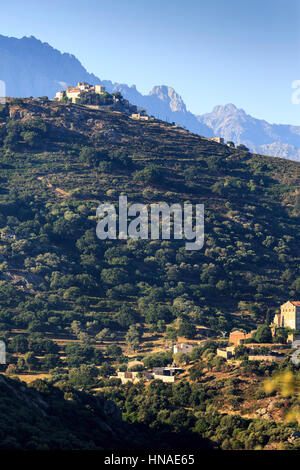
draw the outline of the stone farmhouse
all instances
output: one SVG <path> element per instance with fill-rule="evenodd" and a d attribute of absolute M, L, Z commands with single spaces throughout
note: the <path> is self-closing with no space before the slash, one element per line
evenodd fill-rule
<path fill-rule="evenodd" d="M 222 137 L 213 137 L 209 139 L 213 141 L 221 144 L 225 144 L 224 138 Z M 235 143 L 232 141 L 227 141 L 226 144 L 229 147 L 235 148 Z"/>
<path fill-rule="evenodd" d="M 178 343 L 173 346 L 173 353 L 175 354 L 180 353 L 189 354 L 191 353 L 193 349 L 193 345 L 186 343 Z"/>
<path fill-rule="evenodd" d="M 130 118 L 137 120 L 145 120 L 143 121 L 153 120 L 154 118 L 148 116 L 144 110 L 143 111 L 139 113 L 135 113 L 131 114 Z"/>
<path fill-rule="evenodd" d="M 249 333 L 248 334 L 244 332 L 239 330 L 235 330 L 230 333 L 229 339 L 229 343 L 234 344 L 232 345 L 237 346 L 243 344 L 246 339 L 250 339 L 255 332 L 257 330 L 253 330 Z"/>
<path fill-rule="evenodd" d="M 174 366 L 170 366 L 166 367 L 157 367 L 153 368 L 153 378 L 156 379 L 160 380 L 166 383 L 171 383 L 175 382 L 176 378 L 176 375 L 181 373 L 185 370 L 184 369 Z"/>
<path fill-rule="evenodd" d="M 124 384 L 128 382 L 136 383 L 140 380 L 139 376 L 139 372 L 132 372 L 127 371 L 123 372 L 118 372 L 117 375 L 117 379 L 118 377 L 121 381 L 123 385 Z M 115 376 L 111 376 L 110 378 L 116 378 Z"/>
<path fill-rule="evenodd" d="M 166 367 L 157 367 L 153 368 L 153 372 L 145 371 L 140 372 L 130 371 L 118 371 L 117 376 L 110 376 L 110 378 L 117 378 L 121 380 L 122 384 L 124 384 L 128 382 L 135 383 L 139 382 L 141 380 L 151 381 L 156 379 L 168 383 L 174 383 L 176 379 L 176 376 L 184 371 L 182 368 L 174 366 L 170 366 Z"/>
<path fill-rule="evenodd" d="M 284 360 L 286 356 L 283 354 L 264 354 L 262 355 L 249 355 L 248 358 L 249 361 L 266 362 L 281 362 Z"/>
<path fill-rule="evenodd" d="M 235 346 L 228 346 L 230 347 L 222 348 L 218 348 L 217 351 L 217 356 L 221 357 L 227 360 L 233 357 L 235 353 Z"/>
<path fill-rule="evenodd" d="M 212 137 L 210 140 L 214 141 L 218 143 L 224 144 L 224 138 L 220 137 Z"/>
<path fill-rule="evenodd" d="M 281 305 L 279 314 L 275 314 L 274 320 L 274 324 L 279 327 L 287 327 L 296 330 L 300 330 L 300 301 L 288 301 L 282 305 Z"/>

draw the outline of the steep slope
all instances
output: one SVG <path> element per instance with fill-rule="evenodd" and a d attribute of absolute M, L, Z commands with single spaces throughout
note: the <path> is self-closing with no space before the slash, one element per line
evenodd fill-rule
<path fill-rule="evenodd" d="M 239 109 L 231 103 L 224 106 L 216 106 L 211 113 L 208 113 L 198 116 L 199 122 L 208 126 L 213 130 L 215 136 L 220 136 L 229 141 L 233 141 L 237 144 L 244 144 L 251 149 L 251 151 L 267 155 L 271 155 L 291 159 L 296 161 L 300 161 L 300 127 L 287 125 L 271 124 L 263 120 L 256 119 L 246 113 L 243 109 Z"/>
<path fill-rule="evenodd" d="M 164 442 L 159 442 L 159 433 L 155 433 L 145 426 L 133 426 L 124 422 L 120 411 L 112 401 L 90 395 L 76 390 L 66 385 L 55 387 L 38 379 L 29 386 L 0 374 L 0 431 L 1 437 L 0 450 L 116 450 L 120 451 L 158 449 L 164 450 L 178 448 L 189 448 L 188 438 L 190 438 L 190 448 L 199 449 L 212 449 L 213 447 L 209 440 L 193 435 L 182 436 L 166 432 L 163 437 Z"/>
<path fill-rule="evenodd" d="M 189 299 L 193 306 L 184 314 L 194 322 L 220 330 L 230 330 L 234 325 L 253 326 L 253 318 L 238 316 L 240 302 L 259 304 L 258 320 L 264 319 L 268 308 L 273 312 L 286 298 L 298 295 L 299 259 L 299 164 L 281 159 L 269 158 L 230 148 L 157 120 L 146 122 L 135 121 L 120 113 L 91 110 L 83 106 L 24 100 L 10 100 L 0 115 L 2 176 L 0 197 L 1 229 L 13 231 L 18 239 L 2 241 L 1 254 L 6 262 L 2 269 L 1 279 L 17 270 L 27 278 L 29 272 L 43 276 L 39 287 L 33 287 L 29 297 L 43 290 L 46 304 L 48 294 L 58 289 L 61 304 L 58 309 L 68 309 L 83 296 L 91 296 L 86 308 L 96 323 L 96 330 L 108 324 L 115 329 L 126 329 L 118 312 L 124 303 L 135 313 L 130 321 L 157 324 L 158 320 L 171 321 L 183 313 L 176 306 L 176 298 Z M 130 201 L 148 203 L 161 201 L 182 203 L 188 201 L 205 204 L 206 234 L 204 249 L 191 253 L 185 250 L 183 241 L 142 241 L 137 245 L 130 240 L 123 242 L 102 242 L 95 237 L 95 210 L 99 203 L 106 201 L 117 204 L 121 192 L 129 195 Z M 163 289 L 163 302 L 168 309 L 153 316 L 146 305 L 138 303 L 139 299 L 158 286 Z M 16 315 L 10 318 L 8 325 L 19 324 L 26 329 L 33 320 L 32 316 L 25 316 L 22 301 L 19 296 L 15 298 Z M 62 328 L 70 325 L 70 317 L 54 313 Z M 97 314 L 102 304 L 106 306 L 101 319 Z M 41 328 L 48 328 L 47 324 L 36 319 Z M 5 280 L 3 298 L 7 299 Z M 161 300 L 149 302 L 155 307 Z M 100 302 L 96 309 L 95 298 Z M 88 317 L 80 321 L 88 322 Z"/>
<path fill-rule="evenodd" d="M 258 324 L 269 322 L 280 305 L 289 298 L 298 298 L 300 291 L 299 249 L 300 227 L 300 163 L 267 157 L 222 145 L 161 121 L 136 121 L 121 113 L 38 99 L 10 99 L 0 109 L 0 339 L 6 342 L 9 359 L 8 374 L 46 374 L 55 385 L 36 384 L 38 395 L 9 382 L 0 383 L 0 422 L 3 448 L 89 448 L 158 448 L 200 448 L 211 445 L 201 440 L 208 418 L 215 424 L 215 414 L 204 419 L 193 433 L 196 420 L 186 402 L 186 385 L 181 380 L 174 384 L 174 398 L 171 412 L 162 392 L 170 398 L 170 384 L 153 381 L 150 385 L 120 386 L 112 376 L 116 367 L 127 365 L 133 329 L 135 354 L 143 357 L 155 350 L 157 337 L 164 346 L 169 332 L 202 340 L 207 335 L 217 338 L 236 327 L 250 331 Z M 128 195 L 129 203 L 137 202 L 149 205 L 154 202 L 205 204 L 205 245 L 200 251 L 186 251 L 184 240 L 99 240 L 96 236 L 96 209 L 100 203 L 113 203 L 118 208 L 119 194 Z M 193 394 L 193 405 L 203 411 L 216 394 L 213 388 L 203 393 L 202 386 Z M 109 396 L 121 407 L 124 420 L 112 427 L 119 413 L 104 400 Z M 221 445 L 224 438 L 223 416 L 219 415 L 220 433 L 216 441 Z M 73 387 L 91 390 L 95 397 L 74 392 Z M 162 351 L 164 365 L 169 364 L 173 354 Z M 251 424 L 243 420 L 240 427 L 245 429 Z M 222 390 L 225 384 L 220 382 L 217 390 Z"/>

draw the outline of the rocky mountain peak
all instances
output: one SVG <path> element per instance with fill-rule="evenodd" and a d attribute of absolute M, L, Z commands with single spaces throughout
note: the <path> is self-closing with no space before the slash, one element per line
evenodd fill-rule
<path fill-rule="evenodd" d="M 186 106 L 183 100 L 179 94 L 171 87 L 169 87 L 165 85 L 161 85 L 159 86 L 155 86 L 148 95 L 151 96 L 156 95 L 160 100 L 168 104 L 170 108 L 173 112 L 185 112 L 187 111 Z"/>

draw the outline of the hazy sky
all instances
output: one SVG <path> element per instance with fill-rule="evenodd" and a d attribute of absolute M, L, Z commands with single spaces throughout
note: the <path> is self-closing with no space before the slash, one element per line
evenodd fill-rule
<path fill-rule="evenodd" d="M 64 0 L 38 1 L 34 0 L 12 0 L 1 3 L 0 18 L 0 34 L 19 37 L 32 35 L 62 51 L 74 54 L 88 70 L 101 78 L 136 86 L 142 93 L 148 93 L 153 86 L 164 84 L 171 86 L 182 96 L 189 110 L 199 114 L 210 111 L 216 104 L 234 103 L 256 117 L 273 122 L 300 124 L 300 105 L 291 104 L 292 82 L 300 79 L 300 0 L 93 0 L 78 1 Z"/>

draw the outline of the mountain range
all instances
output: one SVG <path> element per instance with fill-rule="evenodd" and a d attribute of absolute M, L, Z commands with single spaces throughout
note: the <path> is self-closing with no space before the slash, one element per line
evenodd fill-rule
<path fill-rule="evenodd" d="M 141 94 L 134 85 L 130 86 L 108 80 L 101 79 L 88 72 L 74 55 L 66 53 L 62 53 L 32 36 L 19 39 L 0 35 L 0 52 L 1 56 L 0 79 L 5 82 L 7 95 L 17 97 L 42 96 L 46 95 L 52 98 L 56 92 L 64 88 L 68 85 L 75 85 L 79 81 L 85 81 L 92 84 L 104 84 L 108 92 L 120 91 L 124 97 L 133 104 L 145 108 L 148 113 L 163 120 L 177 123 L 194 133 L 210 138 L 216 136 L 232 141 L 238 144 L 244 144 L 253 152 L 300 161 L 300 126 L 273 124 L 254 118 L 232 104 L 217 106 L 210 113 L 196 115 L 188 111 L 182 98 L 173 88 L 163 85 L 154 87 L 148 95 Z"/>
<path fill-rule="evenodd" d="M 198 117 L 199 122 L 206 125 L 211 128 L 215 136 L 220 136 L 237 144 L 244 144 L 253 152 L 266 155 L 270 155 L 300 161 L 300 127 L 298 126 L 275 124 L 271 124 L 264 120 L 256 119 L 246 113 L 243 109 L 239 109 L 231 103 L 224 106 L 215 106 L 212 112 L 204 114 Z"/>

